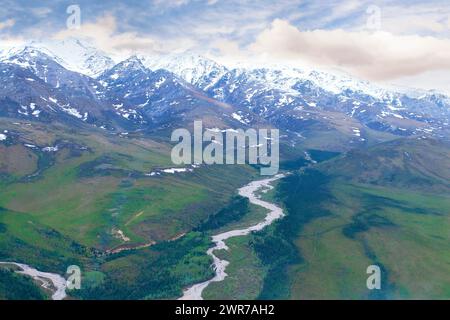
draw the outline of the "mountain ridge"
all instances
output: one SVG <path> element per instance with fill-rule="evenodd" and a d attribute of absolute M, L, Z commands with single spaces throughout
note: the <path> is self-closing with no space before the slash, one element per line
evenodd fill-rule
<path fill-rule="evenodd" d="M 368 82 L 342 75 L 338 76 L 314 70 L 304 70 L 282 66 L 277 69 L 271 67 L 230 69 L 212 60 L 191 52 L 161 56 L 134 55 L 118 63 L 106 62 L 103 53 L 75 39 L 70 39 L 65 42 L 59 42 L 59 49 L 76 47 L 74 55 L 81 51 L 86 52 L 73 63 L 78 66 L 87 65 L 90 58 L 96 55 L 100 67 L 87 72 L 92 76 L 71 70 L 78 68 L 67 66 L 67 61 L 42 46 L 36 44 L 10 50 L 8 55 L 3 55 L 0 62 L 5 65 L 15 65 L 20 68 L 27 69 L 64 96 L 65 113 L 80 119 L 111 130 L 132 129 L 141 129 L 149 125 L 155 127 L 172 122 L 177 117 L 179 125 L 190 118 L 202 117 L 202 113 L 195 110 L 205 108 L 213 113 L 214 123 L 233 123 L 244 127 L 261 121 L 295 133 L 290 135 L 291 143 L 295 144 L 298 136 L 311 136 L 317 128 L 341 131 L 349 142 L 356 137 L 364 144 L 370 137 L 370 130 L 397 136 L 431 136 L 442 138 L 450 138 L 450 100 L 447 96 L 433 92 L 419 91 L 407 94 L 381 88 Z M 221 114 L 220 108 L 213 108 L 225 104 L 234 110 L 228 113 Z M 3 92 L 4 96 L 13 101 L 20 99 Z M 24 82 L 24 87 L 31 87 L 33 83 Z M 47 94 L 42 97 L 47 100 L 54 97 Z M 53 47 L 58 47 L 58 41 L 53 41 Z"/>

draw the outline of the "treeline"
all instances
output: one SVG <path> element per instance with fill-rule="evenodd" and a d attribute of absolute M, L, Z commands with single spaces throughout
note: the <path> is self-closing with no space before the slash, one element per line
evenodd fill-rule
<path fill-rule="evenodd" d="M 213 230 L 220 228 L 229 223 L 238 221 L 244 217 L 249 211 L 249 199 L 237 195 L 233 197 L 228 205 L 216 213 L 208 217 L 208 219 L 199 225 L 195 230 L 202 232 Z"/>
<path fill-rule="evenodd" d="M 249 199 L 239 196 L 234 196 L 225 207 L 209 217 L 197 227 L 194 231 L 175 241 L 168 241 L 159 243 L 147 249 L 124 251 L 116 255 L 105 257 L 100 270 L 105 276 L 101 282 L 89 287 L 82 285 L 82 289 L 68 293 L 76 298 L 87 299 L 164 299 L 176 298 L 182 295 L 182 290 L 190 285 L 204 281 L 213 277 L 215 273 L 211 267 L 212 260 L 206 253 L 207 249 L 211 246 L 210 231 L 217 229 L 231 222 L 238 221 L 249 212 Z"/>
<path fill-rule="evenodd" d="M 0 300 L 42 300 L 47 299 L 46 295 L 34 284 L 31 278 L 15 273 L 12 269 L 0 267 Z"/>
<path fill-rule="evenodd" d="M 81 290 L 75 290 L 69 294 L 82 299 L 168 299 L 182 296 L 182 289 L 194 283 L 201 282 L 213 277 L 213 271 L 210 267 L 212 262 L 211 258 L 205 254 L 210 244 L 209 236 L 198 232 L 192 232 L 177 240 L 160 243 L 150 248 L 138 250 L 126 254 L 126 259 L 122 256 L 109 260 L 102 270 L 105 274 L 105 279 L 94 287 L 82 286 Z"/>
<path fill-rule="evenodd" d="M 280 169 L 285 170 L 296 170 L 304 167 L 312 163 L 304 157 L 306 156 L 303 156 L 296 158 L 282 161 L 280 164 Z M 326 151 L 311 149 L 308 150 L 308 152 L 311 157 L 311 159 L 319 163 L 325 161 L 329 160 L 341 154 L 338 152 Z"/>
<path fill-rule="evenodd" d="M 289 298 L 290 292 L 290 284 L 287 272 L 288 266 L 295 263 L 301 263 L 302 259 L 301 255 L 295 243 L 303 226 L 313 219 L 324 216 L 330 213 L 321 207 L 321 202 L 331 196 L 327 190 L 327 186 L 328 178 L 318 171 L 310 169 L 302 173 L 294 173 L 281 180 L 277 188 L 276 198 L 285 208 L 287 215 L 282 219 L 276 222 L 270 227 L 254 235 L 250 242 L 262 263 L 269 268 L 264 281 L 263 288 L 258 299 L 285 299 Z"/>

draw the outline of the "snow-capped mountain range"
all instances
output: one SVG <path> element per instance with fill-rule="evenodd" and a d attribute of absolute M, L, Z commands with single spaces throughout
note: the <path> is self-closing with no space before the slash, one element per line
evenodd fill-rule
<path fill-rule="evenodd" d="M 350 124 L 346 130 L 361 143 L 365 142 L 365 131 L 387 132 L 394 135 L 435 135 L 441 137 L 448 136 L 450 116 L 450 98 L 442 94 L 417 90 L 392 90 L 342 74 L 336 74 L 315 70 L 306 70 L 284 66 L 267 67 L 228 68 L 212 60 L 191 52 L 161 56 L 133 56 L 123 61 L 115 61 L 105 53 L 74 38 L 62 41 L 32 42 L 26 46 L 0 51 L 0 80 L 3 84 L 0 94 L 0 115 L 14 116 L 49 122 L 60 112 L 75 119 L 106 129 L 114 130 L 118 127 L 135 128 L 168 125 L 173 122 L 199 117 L 208 117 L 213 123 L 238 124 L 244 127 L 258 123 L 269 123 L 301 136 L 314 128 L 332 128 L 338 131 L 345 131 L 337 123 L 337 118 L 343 116 Z"/>
<path fill-rule="evenodd" d="M 24 49 L 35 50 L 44 53 L 58 63 L 68 70 L 80 73 L 92 77 L 98 76 L 103 72 L 116 64 L 114 60 L 105 53 L 89 44 L 78 39 L 72 38 L 65 40 L 32 41 L 23 46 L 6 50 L 0 51 L 0 59 L 3 60 L 15 55 Z"/>
<path fill-rule="evenodd" d="M 217 63 L 198 54 L 187 52 L 189 53 L 177 54 L 172 54 L 161 56 L 139 56 L 139 57 L 145 66 L 152 70 L 165 69 L 175 74 L 186 81 L 200 88 L 205 90 L 210 86 L 214 84 L 229 71 L 227 68 Z"/>

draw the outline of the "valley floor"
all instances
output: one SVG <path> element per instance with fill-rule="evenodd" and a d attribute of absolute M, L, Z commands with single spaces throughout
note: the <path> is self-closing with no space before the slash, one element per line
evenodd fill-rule
<path fill-rule="evenodd" d="M 187 172 L 169 173 L 153 176 L 148 173 L 171 167 L 168 144 L 157 137 L 134 136 L 114 137 L 94 131 L 74 132 L 63 126 L 13 124 L 5 122 L 12 140 L 2 144 L 0 192 L 0 260 L 24 263 L 42 271 L 65 275 L 68 265 L 79 265 L 83 273 L 82 289 L 68 292 L 70 299 L 174 299 L 181 297 L 185 288 L 213 277 L 212 258 L 205 253 L 212 246 L 211 235 L 247 227 L 262 220 L 268 212 L 238 195 L 237 189 L 260 177 L 257 169 L 247 166 L 202 166 Z M 298 157 L 282 166 L 293 173 L 276 182 L 276 188 L 262 195 L 262 199 L 278 204 L 287 213 L 285 217 L 260 231 L 227 240 L 228 251 L 216 250 L 215 255 L 230 262 L 225 281 L 211 283 L 201 295 L 207 299 L 385 299 L 450 298 L 449 257 L 450 200 L 448 146 L 434 141 L 401 139 L 340 155 L 328 152 L 312 152 L 308 154 L 320 163 Z M 0 266 L 0 298 L 9 299 L 25 298 L 43 299 L 51 297 L 27 278 Z M 374 291 L 366 288 L 368 265 L 378 265 L 382 272 L 382 289 Z"/>

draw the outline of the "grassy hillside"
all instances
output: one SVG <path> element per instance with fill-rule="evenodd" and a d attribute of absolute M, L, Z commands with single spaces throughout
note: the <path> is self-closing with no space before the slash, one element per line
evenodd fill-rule
<path fill-rule="evenodd" d="M 330 175 L 347 180 L 351 180 L 357 183 L 367 183 L 375 185 L 386 185 L 422 191 L 448 192 L 450 189 L 450 168 L 449 164 L 450 154 L 450 144 L 432 139 L 422 139 L 400 139 L 382 143 L 365 150 L 352 150 L 338 159 L 323 166 L 323 171 Z"/>
<path fill-rule="evenodd" d="M 318 166 L 316 171 L 308 170 L 285 179 L 280 185 L 279 198 L 286 207 L 289 216 L 277 225 L 262 238 L 263 246 L 256 242 L 255 248 L 262 260 L 269 254 L 272 247 L 285 248 L 282 255 L 266 278 L 262 298 L 322 299 L 397 298 L 426 298 L 449 299 L 450 278 L 447 271 L 450 263 L 449 249 L 450 195 L 447 188 L 450 163 L 447 145 L 433 141 L 402 140 L 379 145 L 363 152 L 353 152 Z M 366 267 L 372 264 L 380 265 L 382 272 L 382 290 L 369 291 L 366 287 Z M 275 240 L 267 245 L 270 235 Z"/>
<path fill-rule="evenodd" d="M 0 143 L 3 152 L 0 158 L 0 253 L 0 259 L 27 263 L 41 270 L 64 274 L 70 264 L 80 265 L 89 287 L 95 287 L 104 282 L 114 283 L 113 288 L 89 289 L 77 296 L 93 298 L 132 298 L 173 297 L 180 293 L 183 286 L 210 276 L 210 262 L 205 252 L 209 243 L 208 233 L 192 234 L 190 233 L 231 201 L 237 189 L 255 177 L 257 170 L 247 166 L 202 166 L 191 172 L 173 174 L 165 173 L 155 176 L 145 175 L 151 171 L 174 167 L 170 160 L 171 146 L 158 137 L 153 138 L 143 133 L 123 135 L 85 128 L 76 131 L 59 124 L 15 123 L 0 119 L 0 127 L 8 132 L 8 140 Z M 165 277 L 154 272 L 147 273 L 144 265 L 151 269 L 172 270 L 172 276 Z M 144 288 L 138 288 L 139 284 L 129 278 L 132 273 L 146 283 Z M 166 281 L 157 291 L 152 284 L 156 281 Z M 59 146 L 56 152 L 43 151 L 44 147 Z M 139 250 L 127 250 L 138 246 L 148 246 Z M 180 280 L 172 280 L 176 272 Z"/>
<path fill-rule="evenodd" d="M 58 124 L 14 123 L 0 119 L 1 130 L 8 130 L 8 139 L 0 144 L 0 259 L 27 263 L 41 270 L 64 274 L 68 265 L 77 264 L 83 269 L 83 290 L 69 293 L 73 297 L 87 299 L 146 299 L 179 297 L 184 287 L 212 277 L 211 259 L 205 254 L 212 234 L 249 225 L 264 218 L 265 211 L 236 196 L 237 188 L 258 177 L 258 169 L 247 166 L 202 166 L 190 172 L 149 176 L 149 172 L 171 167 L 170 146 L 163 137 L 146 133 L 114 134 L 101 130 L 81 128 L 77 131 Z M 224 282 L 212 284 L 205 292 L 206 298 L 290 298 L 294 299 L 329 298 L 363 299 L 402 298 L 450 298 L 450 279 L 446 272 L 450 263 L 448 230 L 450 221 L 450 148 L 447 144 L 431 140 L 399 139 L 342 154 L 312 150 L 299 146 L 283 151 L 282 167 L 295 173 L 281 180 L 275 192 L 263 195 L 284 206 L 287 216 L 261 232 L 229 241 L 230 251 L 217 253 L 231 262 Z M 366 268 L 373 263 L 382 268 L 382 291 L 369 291 L 366 287 Z M 22 277 L 2 272 L 0 284 L 0 298 L 20 297 L 21 291 L 8 296 L 4 288 L 7 281 L 30 286 Z M 315 164 L 305 160 L 304 150 L 316 161 L 323 163 Z M 30 291 L 31 298 L 39 298 L 39 291 Z M 58 146 L 58 151 L 46 151 L 42 148 Z M 309 165 L 308 169 L 294 170 Z"/>
<path fill-rule="evenodd" d="M 396 299 L 400 298 L 417 299 L 450 299 L 449 253 L 450 195 L 448 189 L 449 145 L 432 140 L 427 141 L 406 139 L 381 144 L 362 151 L 354 151 L 288 176 L 278 183 L 276 198 L 285 208 L 287 217 L 257 234 L 229 241 L 232 250 L 222 255 L 231 262 L 228 270 L 229 276 L 224 282 L 211 285 L 205 292 L 207 298 L 235 298 L 239 297 L 269 299 Z M 382 289 L 371 291 L 366 288 L 367 267 L 374 264 L 380 266 L 382 273 Z"/>

